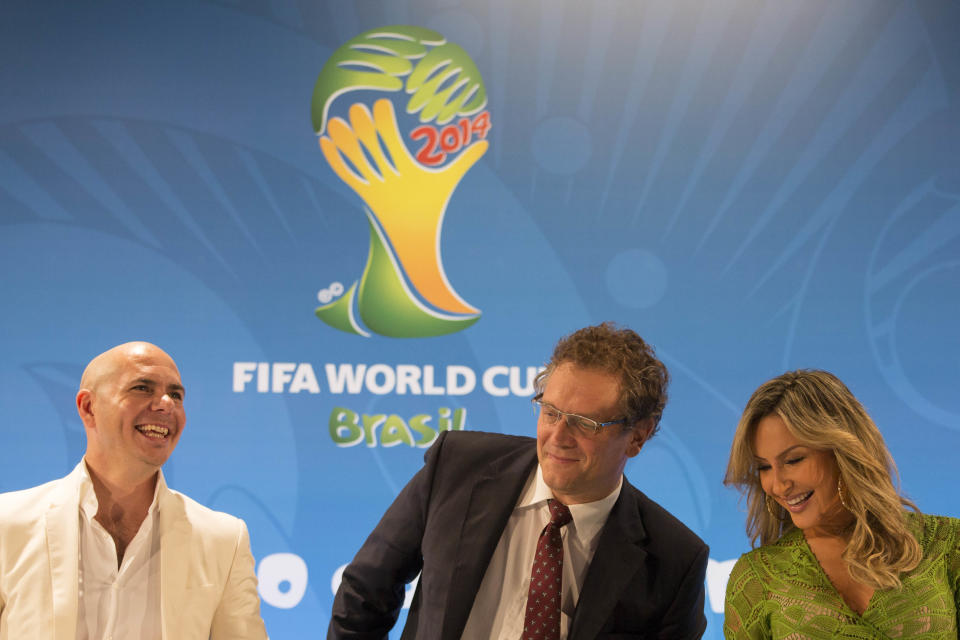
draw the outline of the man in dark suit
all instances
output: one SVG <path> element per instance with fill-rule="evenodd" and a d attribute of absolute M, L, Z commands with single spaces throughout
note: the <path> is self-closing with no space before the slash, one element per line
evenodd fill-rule
<path fill-rule="evenodd" d="M 327 638 L 384 638 L 395 622 L 404 598 L 404 585 L 421 573 L 402 638 L 456 639 L 525 638 L 653 638 L 679 640 L 700 638 L 705 628 L 704 583 L 708 547 L 675 518 L 623 478 L 623 467 L 655 432 L 666 401 L 667 370 L 635 332 L 606 324 L 579 330 L 559 342 L 547 366 L 535 382 L 540 410 L 536 438 L 467 432 L 444 432 L 425 457 L 426 463 L 396 499 L 346 570 L 335 599 Z M 553 548 L 559 558 L 555 593 L 537 592 L 542 550 L 555 562 Z M 532 621 L 548 619 L 545 631 Z"/>

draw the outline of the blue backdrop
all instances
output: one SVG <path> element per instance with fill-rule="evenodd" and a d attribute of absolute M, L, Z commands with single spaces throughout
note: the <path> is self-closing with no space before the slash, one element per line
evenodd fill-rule
<path fill-rule="evenodd" d="M 0 492 L 28 487 L 67 473 L 83 454 L 84 435 L 72 401 L 82 369 L 92 356 L 121 341 L 146 338 L 174 356 L 188 388 L 187 429 L 165 471 L 169 484 L 206 504 L 244 517 L 250 528 L 268 629 L 273 639 L 316 637 L 326 626 L 337 574 L 420 463 L 424 447 L 442 427 L 534 434 L 528 379 L 563 333 L 607 319 L 632 326 L 654 345 L 674 376 L 662 431 L 626 469 L 630 480 L 677 515 L 711 545 L 707 638 L 721 638 L 724 571 L 748 546 L 737 494 L 721 484 L 733 428 L 750 392 L 771 376 L 796 367 L 827 368 L 845 380 L 880 424 L 902 473 L 904 490 L 927 512 L 959 515 L 955 456 L 960 446 L 960 55 L 960 6 L 956 2 L 696 1 L 318 0 L 57 3 L 41 1 L 0 5 L 0 254 L 4 332 L 0 340 Z M 449 286 L 481 314 L 473 325 L 446 335 L 411 338 L 351 334 L 324 323 L 314 312 L 360 278 L 374 245 L 363 199 L 330 169 L 310 119 L 313 88 L 327 59 L 354 35 L 389 24 L 428 27 L 464 49 L 484 79 L 489 148 L 455 187 L 435 245 Z M 359 304 L 392 313 L 372 292 Z"/>

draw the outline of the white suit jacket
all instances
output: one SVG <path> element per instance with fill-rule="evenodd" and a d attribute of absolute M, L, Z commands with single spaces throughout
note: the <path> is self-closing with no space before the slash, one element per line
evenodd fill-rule
<path fill-rule="evenodd" d="M 167 487 L 161 472 L 158 479 L 158 519 L 160 536 L 162 638 L 166 640 L 263 640 L 267 638 L 259 607 L 254 564 L 245 523 L 238 518 L 209 509 Z M 29 489 L 0 495 L 0 640 L 72 640 L 76 635 L 78 608 L 79 519 L 79 492 L 83 461 L 67 477 Z"/>

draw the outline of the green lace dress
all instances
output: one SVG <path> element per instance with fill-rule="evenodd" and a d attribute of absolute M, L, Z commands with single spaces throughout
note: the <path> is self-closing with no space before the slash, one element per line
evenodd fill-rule
<path fill-rule="evenodd" d="M 868 640 L 903 638 L 931 640 L 956 640 L 960 607 L 960 519 L 910 514 L 915 532 L 923 550 L 923 559 L 913 571 L 901 575 L 901 589 L 876 590 L 862 615 L 855 612 L 845 603 L 820 566 L 799 529 L 792 529 L 777 541 L 742 555 L 731 572 L 726 591 L 724 634 L 728 640 L 755 639 L 823 640 L 837 638 Z"/>

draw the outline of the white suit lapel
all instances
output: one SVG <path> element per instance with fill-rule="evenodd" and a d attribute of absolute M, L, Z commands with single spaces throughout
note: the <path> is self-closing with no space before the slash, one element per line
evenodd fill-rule
<path fill-rule="evenodd" d="M 161 602 L 162 636 L 164 640 L 177 640 L 183 636 L 178 622 L 182 616 L 190 556 L 188 552 L 190 539 L 190 529 L 180 500 L 168 489 L 161 471 L 158 479 L 161 568 Z"/>
<path fill-rule="evenodd" d="M 51 580 L 52 608 L 54 636 L 55 640 L 67 640 L 75 638 L 77 629 L 79 565 L 79 484 L 82 478 L 81 461 L 68 476 L 63 479 L 62 491 L 51 504 L 45 515 L 45 528 Z"/>

